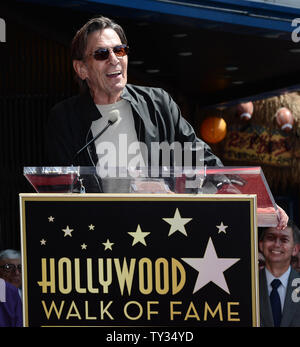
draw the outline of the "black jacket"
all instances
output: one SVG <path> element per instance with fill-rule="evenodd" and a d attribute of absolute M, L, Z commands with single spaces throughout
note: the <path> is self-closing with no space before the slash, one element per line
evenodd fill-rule
<path fill-rule="evenodd" d="M 166 142 L 170 144 L 177 142 L 182 144 L 188 142 L 195 144 L 201 142 L 204 146 L 204 162 L 193 163 L 194 165 L 201 166 L 206 164 L 208 166 L 223 166 L 219 158 L 212 154 L 210 147 L 198 138 L 190 124 L 182 117 L 179 108 L 167 92 L 159 88 L 143 87 L 127 84 L 123 91 L 121 97 L 130 102 L 132 108 L 138 141 L 146 143 L 150 157 L 150 147 L 152 142 Z M 63 101 L 55 106 L 51 111 L 46 134 L 47 149 L 49 162 L 47 163 L 54 166 L 68 166 L 72 164 L 76 166 L 90 166 L 97 163 L 97 157 L 94 145 L 91 145 L 78 156 L 74 158 L 77 151 L 85 145 L 92 135 L 90 129 L 92 121 L 96 120 L 101 116 L 88 91 L 86 94 L 75 96 Z"/>
<path fill-rule="evenodd" d="M 300 275 L 297 271 L 292 268 L 288 280 L 284 304 L 282 313 L 282 317 L 280 327 L 300 327 L 300 313 L 299 288 Z M 267 286 L 267 282 L 265 270 L 264 269 L 259 271 L 259 288 L 260 310 L 260 325 L 263 327 L 274 327 L 271 305 Z"/>

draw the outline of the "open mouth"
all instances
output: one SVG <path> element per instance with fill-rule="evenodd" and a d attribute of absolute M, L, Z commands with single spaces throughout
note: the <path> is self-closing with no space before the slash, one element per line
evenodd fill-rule
<path fill-rule="evenodd" d="M 271 253 L 277 255 L 279 255 L 283 253 L 280 251 L 275 250 L 271 250 Z"/>
<path fill-rule="evenodd" d="M 121 71 L 116 71 L 112 72 L 106 74 L 107 77 L 112 78 L 117 77 L 121 75 Z"/>

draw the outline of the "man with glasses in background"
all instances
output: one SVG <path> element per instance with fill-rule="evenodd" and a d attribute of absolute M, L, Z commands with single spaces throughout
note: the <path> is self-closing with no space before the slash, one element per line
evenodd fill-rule
<path fill-rule="evenodd" d="M 0 327 L 22 327 L 23 325 L 22 311 L 21 290 L 22 283 L 21 266 L 21 256 L 19 251 L 14 250 L 10 249 L 7 249 L 0 252 Z"/>
<path fill-rule="evenodd" d="M 11 249 L 7 249 L 0 252 L 0 278 L 2 278 L 7 282 L 11 283 L 13 285 L 18 288 L 19 294 L 21 298 L 22 278 L 21 255 L 19 251 Z"/>

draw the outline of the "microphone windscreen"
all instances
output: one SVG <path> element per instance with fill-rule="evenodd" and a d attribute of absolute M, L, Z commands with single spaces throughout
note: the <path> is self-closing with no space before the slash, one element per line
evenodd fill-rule
<path fill-rule="evenodd" d="M 119 114 L 120 114 L 119 110 L 115 109 L 111 111 L 109 116 L 108 118 L 108 122 L 110 122 L 112 124 L 116 122 L 119 118 Z"/>

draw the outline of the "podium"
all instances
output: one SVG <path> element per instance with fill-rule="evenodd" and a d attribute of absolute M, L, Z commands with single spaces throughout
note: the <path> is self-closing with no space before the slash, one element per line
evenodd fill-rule
<path fill-rule="evenodd" d="M 96 168 L 92 167 L 24 167 L 24 175 L 37 193 L 100 193 L 150 193 L 154 194 L 165 193 L 185 194 L 183 193 L 200 194 L 211 194 L 215 195 L 226 194 L 236 195 L 257 194 L 257 222 L 259 227 L 273 227 L 277 225 L 277 207 L 261 167 L 208 167 L 195 169 L 191 168 L 168 168 L 168 167 L 132 169 L 124 168 L 108 168 L 103 172 L 98 172 Z"/>
<path fill-rule="evenodd" d="M 257 223 L 272 224 L 276 215 L 274 200 L 260 168 L 204 168 L 195 172 L 179 172 L 159 169 L 155 177 L 141 170 L 132 176 L 126 175 L 116 178 L 101 179 L 94 168 L 72 168 L 24 168 L 24 174 L 37 192 L 32 194 L 20 194 L 21 231 L 23 266 L 23 301 L 25 326 L 71 326 L 126 327 L 171 327 L 181 328 L 215 326 L 259 326 Z M 103 189 L 103 193 L 86 191 L 92 187 Z M 116 185 L 123 193 L 111 192 Z"/>

